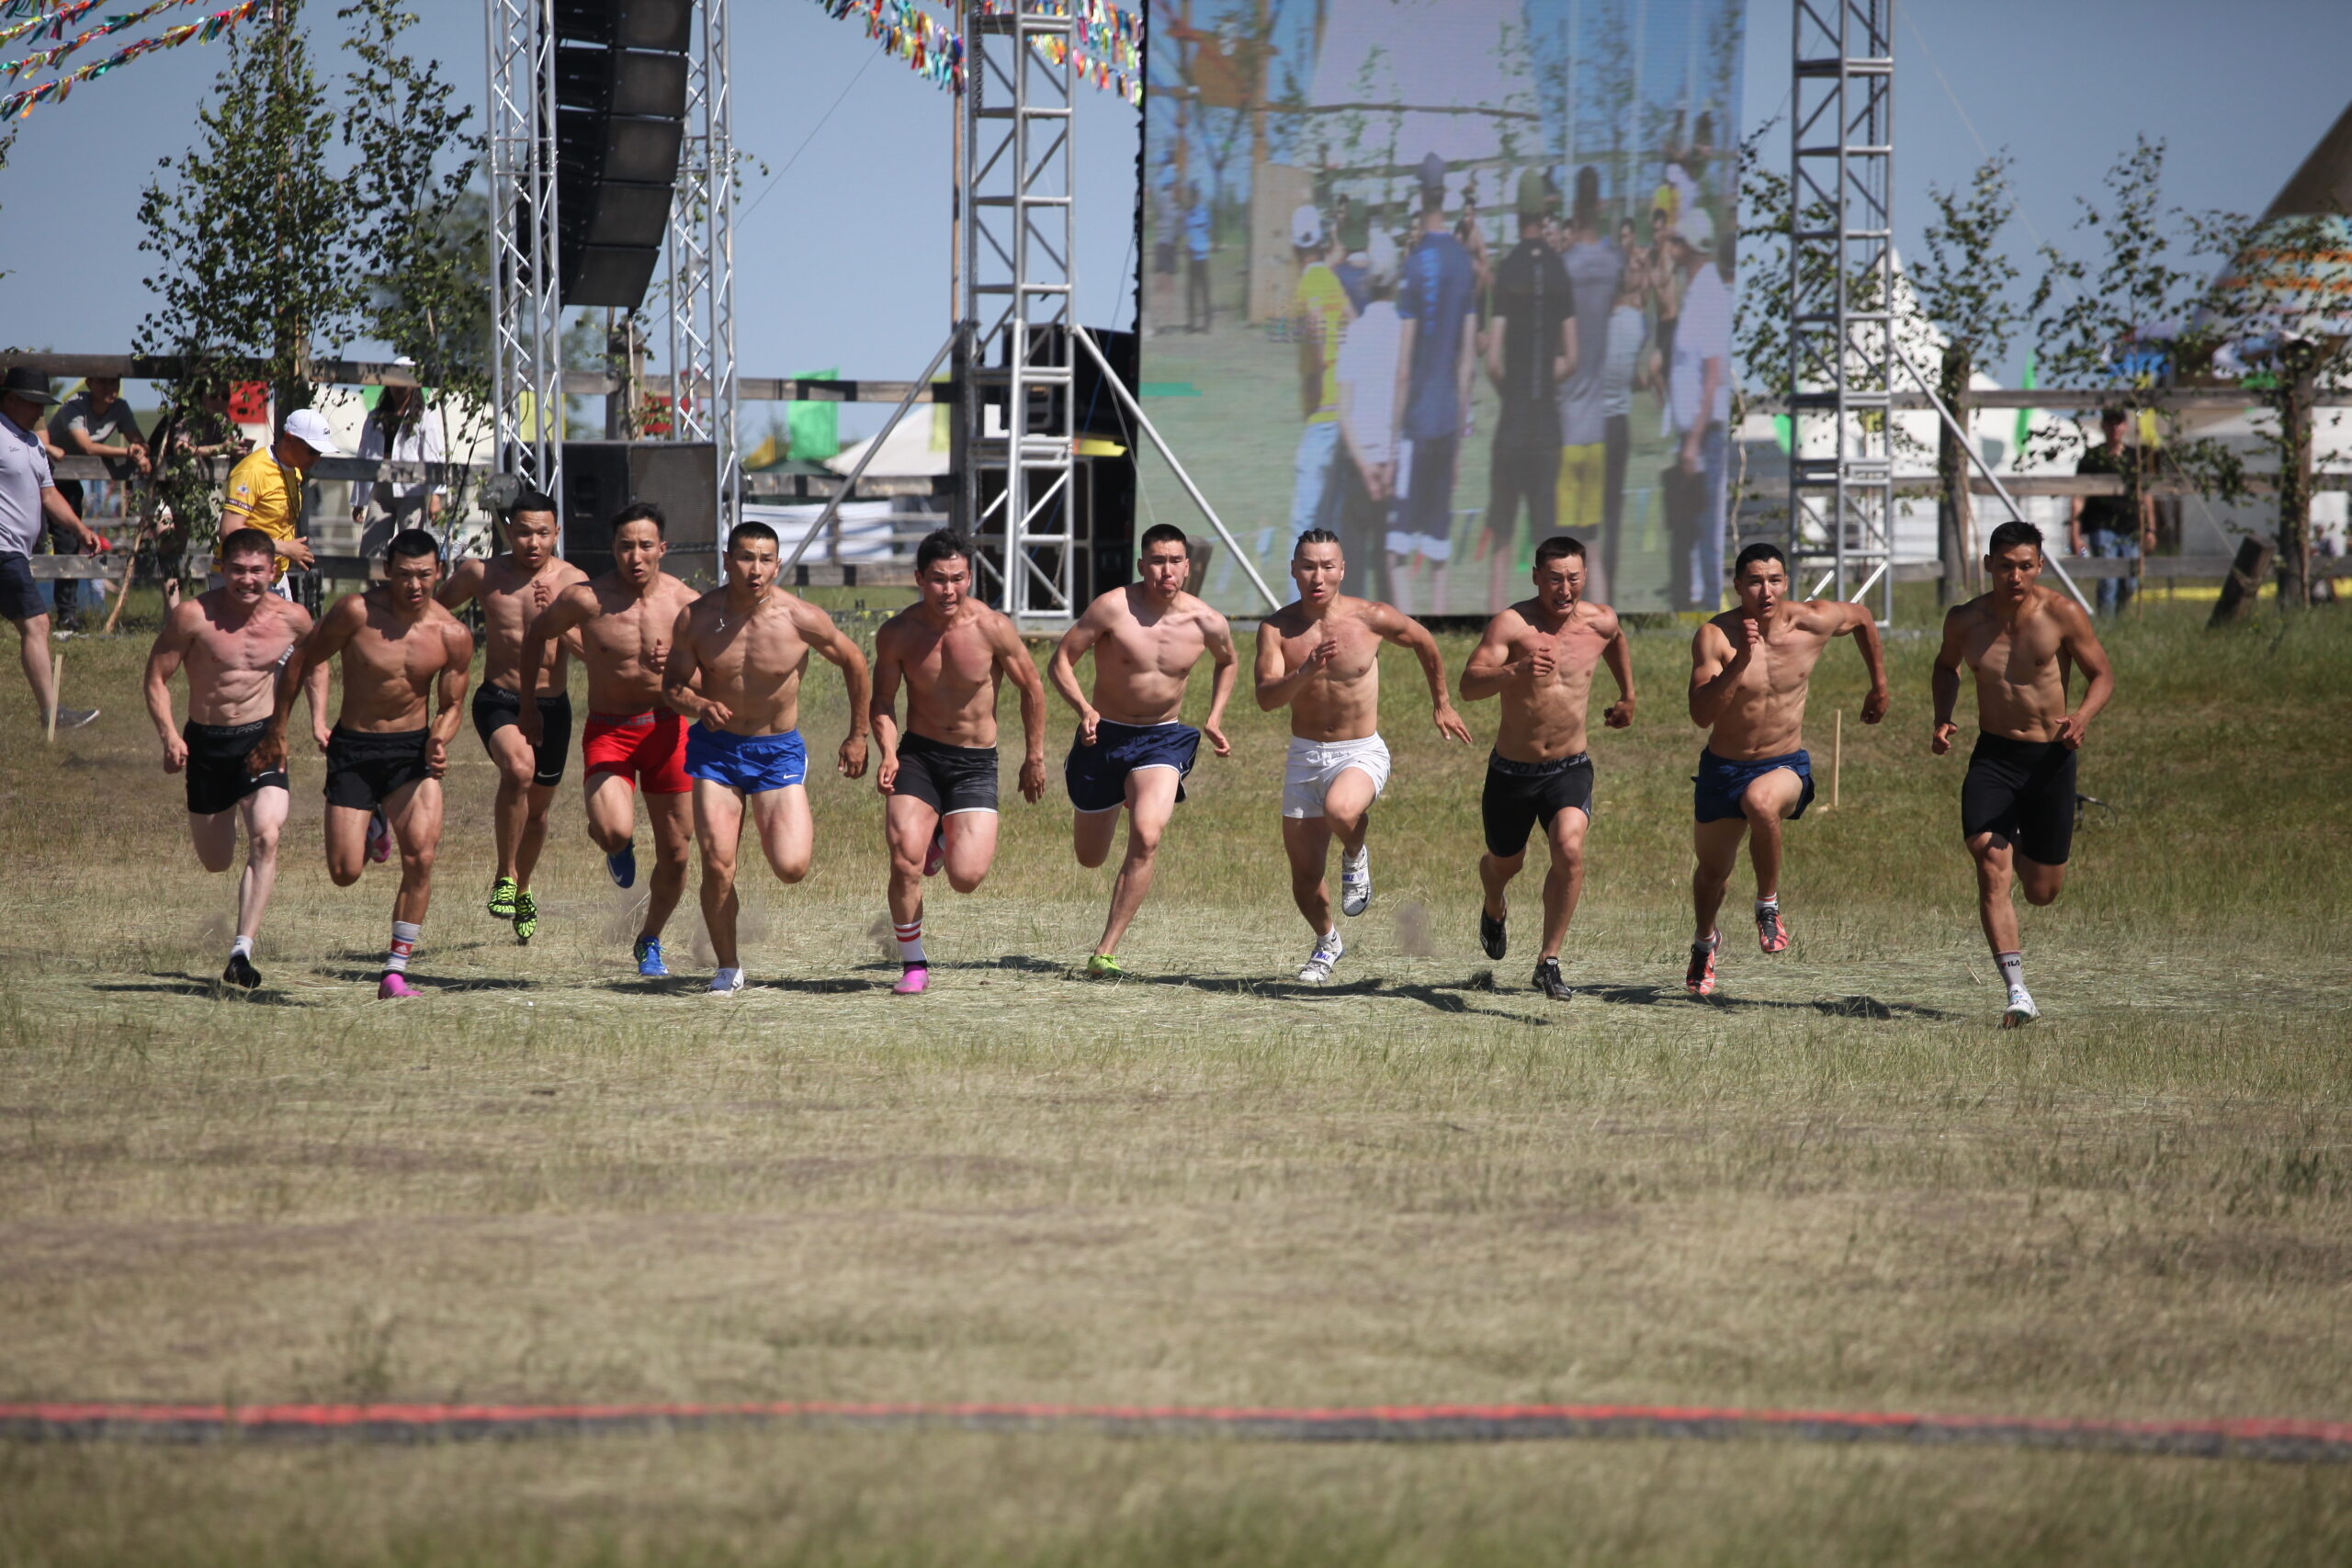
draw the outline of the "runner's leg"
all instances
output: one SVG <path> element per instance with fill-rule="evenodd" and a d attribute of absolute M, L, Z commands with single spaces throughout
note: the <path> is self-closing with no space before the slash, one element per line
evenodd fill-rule
<path fill-rule="evenodd" d="M 366 841 L 373 812 L 370 808 L 341 806 L 331 803 L 326 806 L 324 816 L 325 853 L 331 878 L 336 886 L 350 886 L 358 881 L 366 865 Z"/>
<path fill-rule="evenodd" d="M 281 832 L 290 809 L 290 795 L 286 788 L 272 785 L 256 790 L 241 802 L 235 815 L 243 820 L 247 838 L 247 863 L 239 881 L 237 936 L 254 939 L 275 885 Z M 224 824 L 231 813 L 221 813 Z"/>
<path fill-rule="evenodd" d="M 1099 954 L 1113 954 L 1148 895 L 1153 879 L 1157 850 L 1175 807 L 1182 774 L 1170 767 L 1151 767 L 1130 773 L 1126 782 L 1128 825 L 1125 859 L 1114 886 L 1111 907 L 1104 932 L 1095 951 Z M 1114 811 L 1098 814 L 1106 820 L 1115 820 Z"/>
<path fill-rule="evenodd" d="M 972 893 L 980 886 L 991 865 L 998 840 L 1000 816 L 995 810 L 964 810 L 950 813 L 941 820 L 945 847 L 944 873 L 951 887 L 958 893 Z"/>
<path fill-rule="evenodd" d="M 1969 837 L 1966 844 L 1974 863 L 1979 897 L 1980 922 L 1994 957 L 2019 951 L 2019 922 L 2011 899 L 2014 852 L 2008 841 L 1987 831 Z"/>
<path fill-rule="evenodd" d="M 1361 768 L 1352 766 L 1343 769 L 1329 784 L 1325 798 L 1325 818 L 1346 855 L 1351 857 L 1363 849 L 1368 833 L 1369 814 L 1377 794 L 1373 776 Z"/>
<path fill-rule="evenodd" d="M 1742 810 L 1750 829 L 1750 854 L 1756 875 L 1757 898 L 1770 901 L 1777 898 L 1781 864 L 1782 829 L 1785 819 L 1794 811 L 1803 795 L 1803 780 L 1792 769 L 1777 768 L 1751 781 L 1741 796 Z"/>
<path fill-rule="evenodd" d="M 631 777 L 624 773 L 600 772 L 587 774 L 583 781 L 583 807 L 588 834 L 600 851 L 608 855 L 630 847 L 634 834 L 636 793 Z"/>
<path fill-rule="evenodd" d="M 493 803 L 493 822 L 497 861 L 496 876 L 525 882 L 525 874 L 518 869 L 522 843 L 528 828 L 536 759 L 518 725 L 505 724 L 492 732 L 485 746 L 500 775 Z"/>
<path fill-rule="evenodd" d="M 691 796 L 694 829 L 701 857 L 700 905 L 717 965 L 724 970 L 739 967 L 736 934 L 740 900 L 735 888 L 735 872 L 743 817 L 743 795 L 731 786 L 704 778 L 695 778 Z"/>
<path fill-rule="evenodd" d="M 940 825 L 939 816 L 928 803 L 906 795 L 892 795 L 886 799 L 886 836 L 890 856 L 888 905 L 893 924 L 901 929 L 920 926 L 923 908 L 923 865 L 933 836 Z"/>
<path fill-rule="evenodd" d="M 241 807 L 209 814 L 188 814 L 188 822 L 191 842 L 200 864 L 207 873 L 220 873 L 229 870 L 233 862 Z"/>
<path fill-rule="evenodd" d="M 1719 910 L 1736 861 L 1739 843 L 1747 828 L 1747 818 L 1740 816 L 1695 824 L 1693 839 L 1696 863 L 1692 881 L 1694 911 L 1693 942 L 1704 942 L 1715 931 Z"/>
<path fill-rule="evenodd" d="M 1080 864 L 1088 869 L 1098 868 L 1106 862 L 1114 839 L 1121 809 L 1115 807 L 1109 809 L 1091 812 L 1075 811 L 1073 818 L 1073 852 Z"/>
<path fill-rule="evenodd" d="M 1301 818 L 1285 817 L 1282 820 L 1284 852 L 1288 861 L 1294 902 L 1317 939 L 1336 929 L 1325 874 L 1332 832 L 1329 819 L 1321 817 Z"/>
<path fill-rule="evenodd" d="M 1566 806 L 1555 813 L 1548 831 L 1552 863 L 1544 886 L 1544 938 L 1539 958 L 1557 957 L 1579 898 L 1584 874 L 1584 844 L 1589 819 L 1581 809 Z"/>
<path fill-rule="evenodd" d="M 751 795 L 749 805 L 767 862 L 777 879 L 789 886 L 807 877 L 813 860 L 813 819 L 805 785 L 795 784 Z"/>
<path fill-rule="evenodd" d="M 553 785 L 541 785 L 535 783 L 529 785 L 526 798 L 526 812 L 523 829 L 516 841 L 514 874 L 519 888 L 525 892 L 530 889 L 533 875 L 545 846 L 548 814 L 555 790 Z"/>
<path fill-rule="evenodd" d="M 691 856 L 694 824 L 694 800 L 690 792 L 667 795 L 648 795 L 644 800 L 653 830 L 656 860 L 649 881 L 647 908 L 641 935 L 658 938 L 682 898 Z"/>
<path fill-rule="evenodd" d="M 1495 856 L 1491 852 L 1482 852 L 1478 863 L 1478 872 L 1484 894 L 1483 911 L 1491 920 L 1503 920 L 1508 913 L 1506 889 L 1523 866 L 1526 852 L 1522 850 L 1519 854 L 1506 858 Z"/>
<path fill-rule="evenodd" d="M 427 777 L 392 792 L 382 804 L 399 843 L 401 879 L 393 911 L 394 921 L 423 926 L 429 908 L 432 873 L 443 828 L 444 800 L 442 781 Z"/>

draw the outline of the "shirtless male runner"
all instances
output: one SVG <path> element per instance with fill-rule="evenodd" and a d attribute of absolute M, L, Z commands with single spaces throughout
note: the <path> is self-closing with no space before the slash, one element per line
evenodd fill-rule
<path fill-rule="evenodd" d="M 1326 872 L 1332 838 L 1342 844 L 1341 908 L 1351 918 L 1368 907 L 1373 891 L 1366 839 L 1370 810 L 1388 782 L 1391 754 L 1378 733 L 1378 656 L 1383 641 L 1406 647 L 1418 658 L 1430 688 L 1434 722 L 1442 736 L 1469 745 L 1472 737 L 1449 700 L 1442 657 L 1429 630 L 1388 604 L 1342 595 L 1346 564 L 1335 534 L 1317 527 L 1298 536 L 1289 569 L 1301 598 L 1262 621 L 1256 644 L 1255 693 L 1261 711 L 1291 707 L 1292 726 L 1282 801 L 1283 841 L 1295 902 L 1315 934 L 1315 947 L 1296 977 L 1310 984 L 1327 984 L 1345 947 L 1332 917 Z"/>
<path fill-rule="evenodd" d="M 736 865 L 747 801 L 768 862 L 779 880 L 790 886 L 805 878 L 812 863 L 813 822 L 806 789 L 808 752 L 797 727 L 801 685 L 812 649 L 842 670 L 847 690 L 851 729 L 839 750 L 837 769 L 845 778 L 862 778 L 866 767 L 870 671 L 862 651 L 825 611 L 775 586 L 780 565 L 777 536 L 765 524 L 739 523 L 729 535 L 724 586 L 695 600 L 676 621 L 662 695 L 674 710 L 690 717 L 686 758 L 702 869 L 700 901 L 718 967 L 709 991 L 730 996 L 745 986 L 737 946 Z"/>
<path fill-rule="evenodd" d="M 232 530 L 222 543 L 225 585 L 175 604 L 151 649 L 145 677 L 147 704 L 164 750 L 164 771 L 185 773 L 189 833 L 200 864 L 209 873 L 226 872 L 232 863 L 239 823 L 244 827 L 248 858 L 239 884 L 236 931 L 222 980 L 251 990 L 262 982 L 251 960 L 265 908 L 274 887 L 279 837 L 289 809 L 289 783 L 283 767 L 258 774 L 248 772 L 245 760 L 268 727 L 277 671 L 313 626 L 308 611 L 271 592 L 275 542 L 260 530 Z M 330 671 L 321 664 L 306 685 L 315 738 L 322 750 L 329 740 L 325 715 Z M 188 680 L 189 715 L 185 729 L 175 727 L 169 680 L 183 669 Z"/>
<path fill-rule="evenodd" d="M 608 874 L 624 890 L 636 882 L 634 793 L 641 786 L 652 825 L 656 854 L 642 926 L 632 954 L 643 977 L 667 976 L 660 938 L 684 891 L 693 825 L 690 778 L 685 770 L 685 722 L 663 699 L 663 673 L 678 618 L 696 597 L 693 589 L 662 570 L 667 523 L 657 505 L 635 502 L 616 515 L 611 538 L 614 570 L 563 589 L 526 628 L 518 663 L 518 689 L 536 689 L 549 644 L 571 637 L 587 674 L 589 713 L 582 738 L 583 790 L 588 835 L 605 854 Z M 537 748 L 544 737 L 536 704 L 517 716 L 526 740 Z"/>
<path fill-rule="evenodd" d="M 928 987 L 928 964 L 922 940 L 922 880 L 944 867 L 951 887 L 961 894 L 976 891 L 992 863 L 998 837 L 997 706 L 1001 684 L 1009 676 L 1018 689 L 1026 751 L 1018 780 L 1025 800 L 1038 802 L 1045 790 L 1045 697 L 1042 681 L 1012 620 L 970 596 L 973 547 L 962 535 L 942 528 L 920 542 L 915 561 L 920 600 L 885 623 L 876 634 L 871 709 L 878 791 L 887 797 L 886 833 L 891 858 L 888 901 L 903 973 L 893 992 L 921 995 Z M 900 682 L 907 689 L 908 711 L 903 735 L 895 714 Z"/>
<path fill-rule="evenodd" d="M 563 773 L 572 725 L 566 653 L 561 644 L 531 689 L 538 716 L 540 739 L 526 739 L 521 727 L 520 657 L 526 629 L 565 587 L 587 581 L 587 573 L 557 557 L 558 520 L 555 502 L 537 491 L 525 491 L 506 513 L 507 556 L 461 560 L 438 590 L 439 602 L 453 612 L 471 599 L 482 605 L 484 675 L 472 698 L 473 727 L 501 775 L 492 810 L 498 864 L 487 907 L 492 916 L 511 921 L 517 942 L 527 943 L 538 927 L 538 913 L 531 890 L 531 877 L 544 848 L 548 807 Z"/>
<path fill-rule="evenodd" d="M 1744 833 L 1748 834 L 1757 886 L 1754 913 L 1760 948 L 1768 955 L 1785 952 L 1791 939 L 1778 902 L 1783 821 L 1802 816 L 1815 794 L 1801 729 L 1812 670 L 1833 637 L 1854 636 L 1871 682 L 1860 716 L 1873 726 L 1883 718 L 1889 701 L 1881 639 L 1874 621 L 1863 604 L 1836 601 L 1792 601 L 1784 556 L 1770 544 L 1756 543 L 1739 552 L 1733 573 L 1739 606 L 1711 618 L 1694 636 L 1688 708 L 1693 724 L 1712 728 L 1694 779 L 1694 931 L 1685 988 L 1700 996 L 1713 992 L 1720 935 L 1715 923 Z"/>
<path fill-rule="evenodd" d="M 1073 844 L 1079 863 L 1092 870 L 1106 861 L 1122 806 L 1129 813 L 1126 848 L 1102 936 L 1084 972 L 1091 977 L 1120 977 L 1115 948 L 1149 891 L 1158 847 L 1183 791 L 1204 732 L 1219 758 L 1231 754 L 1220 724 L 1238 676 L 1238 663 L 1227 618 L 1184 590 L 1190 565 L 1186 536 L 1170 524 L 1148 528 L 1139 543 L 1138 582 L 1100 594 L 1063 637 L 1049 661 L 1048 678 L 1079 715 L 1080 726 L 1065 765 L 1065 784 L 1075 809 Z M 1214 663 L 1210 705 L 1201 730 L 1183 725 L 1179 717 L 1190 674 L 1205 654 Z M 1094 660 L 1094 697 L 1089 702 L 1077 679 L 1074 662 L 1091 649 Z"/>
<path fill-rule="evenodd" d="M 1579 897 L 1584 873 L 1584 845 L 1592 810 L 1595 774 L 1586 746 L 1589 694 L 1596 667 L 1605 660 L 1621 695 L 1603 716 L 1610 728 L 1630 726 L 1635 706 L 1629 645 L 1613 609 L 1581 599 L 1588 564 L 1582 543 L 1558 535 L 1539 544 L 1533 560 L 1534 596 L 1495 615 L 1464 667 L 1459 688 L 1465 702 L 1500 694 L 1501 718 L 1480 802 L 1487 849 L 1477 864 L 1485 896 L 1479 921 L 1479 943 L 1489 957 L 1500 961 L 1508 952 L 1506 889 L 1523 865 L 1531 829 L 1541 820 L 1550 846 L 1551 868 L 1544 883 L 1544 940 L 1531 984 L 1553 1001 L 1567 1001 L 1573 994 L 1559 970 L 1558 954 Z"/>
<path fill-rule="evenodd" d="M 1953 717 L 1963 660 L 1974 672 L 1979 729 L 1962 789 L 1962 829 L 1976 869 L 1982 924 L 2007 993 L 2003 1027 L 2020 1027 L 2040 1016 L 2023 981 L 2019 921 L 2009 894 L 2013 879 L 2037 908 L 2053 903 L 2063 886 L 2076 810 L 2076 755 L 2089 724 L 2113 696 L 2112 669 L 2084 609 L 2065 595 L 2038 585 L 2044 560 L 2040 530 L 2014 519 L 1993 530 L 1984 561 L 1991 591 L 1949 611 L 1931 679 L 1934 708 L 1931 752 L 1947 754 L 1957 729 Z M 2080 705 L 2068 710 L 2068 678 L 2075 667 L 2088 678 Z"/>
<path fill-rule="evenodd" d="M 257 776 L 286 766 L 286 728 L 298 689 L 330 660 L 341 660 L 342 702 L 327 747 L 325 849 L 330 875 L 338 887 L 356 883 L 368 861 L 365 844 L 370 816 L 379 809 L 393 828 L 402 875 L 394 904 L 391 942 L 377 992 L 379 1000 L 415 996 L 405 976 L 429 906 L 432 869 L 442 830 L 447 749 L 459 726 L 473 652 L 473 637 L 434 597 L 442 568 L 438 543 L 431 533 L 410 528 L 395 535 L 387 547 L 387 577 L 383 585 L 337 600 L 288 661 L 279 678 L 270 727 L 249 756 L 246 767 Z"/>

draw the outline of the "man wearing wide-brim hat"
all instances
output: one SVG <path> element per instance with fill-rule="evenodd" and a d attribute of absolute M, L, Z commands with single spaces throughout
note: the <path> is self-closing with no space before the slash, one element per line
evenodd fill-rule
<path fill-rule="evenodd" d="M 82 522 L 56 486 L 46 449 L 37 431 L 43 409 L 57 402 L 47 375 L 28 367 L 11 367 L 0 378 L 0 611 L 19 631 L 21 661 L 45 728 L 57 703 L 50 646 L 51 613 L 31 575 L 29 558 L 47 523 L 77 535 L 85 553 L 102 553 L 109 544 Z M 57 728 L 76 728 L 96 718 L 97 709 L 57 709 L 54 716 Z"/>

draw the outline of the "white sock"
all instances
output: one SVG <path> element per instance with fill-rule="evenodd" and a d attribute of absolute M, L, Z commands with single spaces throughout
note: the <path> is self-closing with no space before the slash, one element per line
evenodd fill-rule
<path fill-rule="evenodd" d="M 1996 964 L 2007 989 L 2014 996 L 2026 990 L 2022 976 L 2022 955 L 2018 951 L 1996 953 Z"/>
<path fill-rule="evenodd" d="M 919 917 L 915 921 L 903 924 L 894 923 L 893 930 L 902 964 L 908 966 L 928 966 L 922 942 L 922 922 Z"/>
<path fill-rule="evenodd" d="M 385 966 L 386 972 L 405 973 L 409 959 L 421 940 L 421 924 L 396 920 L 392 924 L 392 935 L 389 955 Z"/>
<path fill-rule="evenodd" d="M 249 958 L 254 952 L 254 939 L 249 936 L 238 935 L 232 940 L 232 957 L 244 956 Z"/>
<path fill-rule="evenodd" d="M 1759 915 L 1769 911 L 1775 911 L 1779 908 L 1777 894 L 1767 897 L 1758 897 L 1754 900 L 1755 909 Z"/>

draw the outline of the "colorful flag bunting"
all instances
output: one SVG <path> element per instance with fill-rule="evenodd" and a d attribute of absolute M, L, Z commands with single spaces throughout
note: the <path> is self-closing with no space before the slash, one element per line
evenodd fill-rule
<path fill-rule="evenodd" d="M 260 0 L 242 0 L 241 4 L 205 17 L 202 21 L 172 27 L 153 37 L 138 40 L 107 57 L 85 63 L 66 73 L 0 97 L 0 120 L 21 118 L 43 102 L 63 102 L 76 84 L 94 79 L 144 54 L 192 42 L 209 43 L 222 32 L 254 16 Z M 145 15 L 165 8 L 164 3 L 151 6 Z M 185 0 L 165 0 L 175 5 Z"/>

